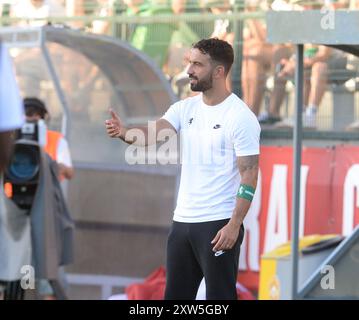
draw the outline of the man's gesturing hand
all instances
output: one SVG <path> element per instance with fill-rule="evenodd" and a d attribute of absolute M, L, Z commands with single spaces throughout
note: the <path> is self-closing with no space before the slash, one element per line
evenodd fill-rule
<path fill-rule="evenodd" d="M 211 244 L 214 244 L 213 251 L 228 250 L 229 250 L 233 247 L 236 242 L 239 235 L 240 225 L 235 224 L 230 221 L 229 223 L 225 225 L 222 229 L 219 230 L 215 237 L 211 242 Z"/>
<path fill-rule="evenodd" d="M 122 136 L 124 128 L 122 124 L 122 122 L 120 118 L 113 110 L 114 109 L 110 109 L 111 119 L 105 121 L 105 122 L 107 133 L 110 137 L 115 138 L 115 137 L 119 138 Z"/>

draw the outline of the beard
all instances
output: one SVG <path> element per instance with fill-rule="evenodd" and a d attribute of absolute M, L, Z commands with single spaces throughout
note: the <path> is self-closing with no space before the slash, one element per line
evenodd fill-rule
<path fill-rule="evenodd" d="M 196 81 L 196 83 L 190 83 L 190 87 L 192 91 L 197 92 L 204 92 L 211 89 L 213 87 L 213 83 L 212 73 L 211 73 L 205 78 L 200 80 L 196 77 L 191 77 L 190 75 L 190 79 L 195 79 Z"/>

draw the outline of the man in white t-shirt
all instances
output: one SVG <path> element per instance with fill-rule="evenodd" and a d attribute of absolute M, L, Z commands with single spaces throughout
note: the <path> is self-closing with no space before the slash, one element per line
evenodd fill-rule
<path fill-rule="evenodd" d="M 162 118 L 156 121 L 156 138 L 162 130 L 171 130 L 173 134 L 179 134 L 181 138 L 182 162 L 181 181 L 172 225 L 167 244 L 167 273 L 165 299 L 195 299 L 201 279 L 205 278 L 207 299 L 237 299 L 236 284 L 240 247 L 244 234 L 243 220 L 249 209 L 256 188 L 258 171 L 260 127 L 256 117 L 244 102 L 226 88 L 226 79 L 234 59 L 232 46 L 225 41 L 216 39 L 203 39 L 192 46 L 190 57 L 190 64 L 187 72 L 189 76 L 191 89 L 202 94 L 176 102 L 171 106 Z M 112 137 L 117 137 L 130 144 L 148 145 L 148 137 L 152 134 L 150 126 L 135 128 L 143 134 L 134 136 L 134 131 L 123 126 L 121 119 L 115 112 L 111 110 L 112 119 L 106 121 L 107 133 Z"/>
<path fill-rule="evenodd" d="M 21 127 L 24 121 L 24 113 L 18 87 L 16 82 L 10 57 L 6 48 L 0 43 L 0 173 L 4 170 L 9 160 L 12 148 L 12 142 L 11 135 L 12 131 Z"/>

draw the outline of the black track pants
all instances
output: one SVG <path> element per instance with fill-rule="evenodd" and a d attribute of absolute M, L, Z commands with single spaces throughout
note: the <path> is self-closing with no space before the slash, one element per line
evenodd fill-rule
<path fill-rule="evenodd" d="M 224 220 L 196 223 L 189 223 L 173 222 L 169 235 L 167 245 L 167 274 L 165 295 L 165 299 L 170 300 L 175 300 L 186 299 L 191 300 L 195 299 L 199 285 L 203 277 L 205 278 L 206 290 L 206 297 L 208 300 L 217 299 L 221 300 L 228 299 L 237 300 L 236 285 L 240 247 L 243 240 L 244 232 L 243 225 L 241 226 L 239 236 L 233 248 L 220 255 L 216 256 L 212 250 L 214 246 L 211 242 L 219 230 L 228 223 L 229 219 Z"/>

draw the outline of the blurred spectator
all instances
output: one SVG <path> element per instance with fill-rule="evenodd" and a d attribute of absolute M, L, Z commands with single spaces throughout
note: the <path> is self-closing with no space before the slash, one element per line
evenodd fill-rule
<path fill-rule="evenodd" d="M 212 38 L 218 38 L 226 41 L 233 45 L 234 35 L 232 23 L 230 20 L 226 19 L 219 18 L 214 21 L 214 26 L 212 34 L 209 36 Z M 224 0 L 220 1 L 216 0 L 202 0 L 202 4 L 205 8 L 210 10 L 211 13 L 215 15 L 226 14 L 232 14 L 232 9 L 231 4 L 229 0 Z"/>
<path fill-rule="evenodd" d="M 164 73 L 170 78 L 176 77 L 183 73 L 183 58 L 190 49 L 192 44 L 203 38 L 208 38 L 213 31 L 213 22 L 209 21 L 188 21 L 184 19 L 183 20 L 176 22 L 175 30 L 172 36 L 169 50 L 165 66 L 163 68 Z M 171 7 L 174 15 L 193 14 L 209 14 L 210 12 L 209 8 L 205 8 L 200 4 L 203 0 L 171 0 Z"/>
<path fill-rule="evenodd" d="M 227 19 L 219 18 L 214 21 L 213 31 L 210 37 L 213 38 L 217 38 L 221 40 L 227 41 L 229 43 L 233 46 L 234 39 L 233 24 L 231 20 Z M 224 0 L 220 1 L 216 0 L 204 0 L 205 6 L 210 9 L 211 13 L 215 15 L 226 14 L 232 14 L 232 8 L 230 0 Z M 226 80 L 228 90 L 232 90 L 232 75 L 231 77 L 232 70 L 230 70 L 229 74 Z"/>
<path fill-rule="evenodd" d="M 72 179 L 74 172 L 73 168 L 69 149 L 68 144 L 66 140 L 61 133 L 55 132 L 56 131 L 47 130 L 47 142 L 45 147 L 45 151 L 49 154 L 50 157 L 58 163 L 59 169 L 59 178 L 61 182 L 65 179 Z M 36 121 L 42 119 L 48 123 L 50 119 L 50 116 L 45 105 L 42 101 L 37 98 L 25 98 L 24 102 L 26 117 L 26 121 Z"/>
<path fill-rule="evenodd" d="M 272 65 L 274 53 L 274 46 L 266 42 L 266 30 L 265 21 L 261 19 L 246 19 L 244 23 L 243 40 L 242 80 L 243 99 L 255 114 L 258 115 L 264 95 L 267 73 L 270 69 Z M 258 11 L 258 3 L 252 1 L 247 4 L 245 10 L 248 12 Z"/>
<path fill-rule="evenodd" d="M 57 162 L 59 171 L 59 179 L 61 183 L 61 187 L 66 200 L 67 194 L 67 180 L 73 179 L 74 172 L 68 143 L 61 133 L 55 131 L 47 130 L 47 138 L 45 147 L 45 151 L 53 160 Z M 26 117 L 26 121 L 37 121 L 42 119 L 49 123 L 50 116 L 44 103 L 40 100 L 36 98 L 25 98 L 24 102 Z M 39 294 L 46 300 L 51 300 L 56 299 L 53 290 L 46 279 L 40 279 L 38 287 Z M 65 272 L 63 267 L 59 267 L 59 278 L 63 286 L 66 286 Z"/>
<path fill-rule="evenodd" d="M 333 10 L 343 9 L 347 9 L 350 8 L 350 0 L 324 0 L 324 4 L 329 8 Z"/>
<path fill-rule="evenodd" d="M 126 5 L 127 9 L 127 13 L 129 16 L 138 14 L 140 11 L 142 6 L 145 4 L 146 0 L 124 0 L 124 4 Z"/>
<path fill-rule="evenodd" d="M 348 6 L 350 10 L 355 10 L 359 9 L 359 0 L 349 0 L 349 6 Z"/>
<path fill-rule="evenodd" d="M 147 1 L 143 0 L 123 0 L 125 8 L 124 11 L 123 15 L 124 14 L 130 17 L 138 15 L 143 9 L 146 5 L 145 2 Z M 130 24 L 126 24 L 126 39 L 130 41 L 131 38 L 135 30 L 137 25 L 134 23 Z"/>
<path fill-rule="evenodd" d="M 69 180 L 73 178 L 74 172 L 69 147 L 67 141 L 61 133 L 51 130 L 47 130 L 46 144 L 44 148 L 46 153 L 50 156 L 52 160 L 56 161 L 58 165 L 59 177 L 63 193 L 66 199 L 67 189 L 67 182 L 64 180 Z M 50 116 L 46 107 L 44 103 L 40 99 L 36 98 L 25 98 L 24 101 L 25 113 L 27 121 L 37 121 L 43 119 L 48 125 L 50 118 Z M 12 190 L 11 185 L 8 185 L 5 191 L 8 197 L 12 197 Z"/>
<path fill-rule="evenodd" d="M 4 1 L 0 1 L 0 18 L 7 17 L 9 16 L 10 7 L 11 3 Z M 2 25 L 6 25 L 2 20 L 0 23 L 0 27 Z"/>
<path fill-rule="evenodd" d="M 176 28 L 176 26 L 172 23 L 141 23 L 136 25 L 130 38 L 130 42 L 134 47 L 143 52 L 153 59 L 158 66 L 162 68 L 165 64 L 167 60 L 169 47 L 171 42 L 172 36 Z M 134 14 L 140 17 L 149 17 L 157 15 L 172 15 L 172 9 L 166 0 L 152 0 L 151 2 L 143 1 L 141 5 L 137 1 L 134 4 L 134 0 L 125 0 L 127 6 L 131 1 L 131 8 L 129 5 L 127 12 L 128 16 Z M 133 11 L 137 9 L 137 13 Z"/>
<path fill-rule="evenodd" d="M 96 15 L 100 17 L 109 17 L 113 16 L 114 12 L 114 5 L 115 1 L 113 0 L 98 0 L 98 8 L 95 12 L 95 16 Z M 109 34 L 111 30 L 110 29 L 111 25 L 109 21 L 101 20 L 94 20 L 92 23 L 92 32 L 98 34 Z"/>
<path fill-rule="evenodd" d="M 304 100 L 303 127 L 315 129 L 317 126 L 317 112 L 327 87 L 328 77 L 330 73 L 336 70 L 345 70 L 347 63 L 347 57 L 342 51 L 323 46 L 308 44 L 304 46 Z M 274 78 L 274 88 L 272 93 L 268 112 L 258 118 L 262 124 L 271 124 L 276 123 L 276 126 L 283 127 L 292 126 L 293 122 L 291 118 L 280 122 L 280 108 L 284 99 L 287 80 L 293 79 L 295 71 L 295 55 L 290 58 L 283 58 L 276 65 L 276 72 Z M 287 4 L 281 0 L 277 0 L 272 4 L 272 8 L 279 10 L 290 10 L 291 8 L 296 10 L 317 9 L 324 5 L 320 2 L 307 4 L 296 1 L 295 5 Z M 338 4 L 334 5 L 330 2 L 325 5 L 331 9 L 342 8 L 346 5 L 346 1 L 342 1 Z"/>
<path fill-rule="evenodd" d="M 244 32 L 244 51 L 242 77 L 242 84 L 244 88 L 244 100 L 249 100 L 248 104 L 252 109 L 254 113 L 258 115 L 258 119 L 261 124 L 267 124 L 271 125 L 281 121 L 280 112 L 280 107 L 284 99 L 286 86 L 286 81 L 281 81 L 278 77 L 278 73 L 283 66 L 281 63 L 287 60 L 291 57 L 293 50 L 293 46 L 289 44 L 273 45 L 265 43 L 266 31 L 265 26 L 257 23 Z M 269 8 L 276 11 L 304 10 L 303 6 L 299 5 L 300 0 L 296 1 L 274 0 Z M 259 113 L 266 85 L 267 77 L 267 70 L 274 75 L 274 86 L 270 96 L 269 104 L 269 108 L 260 114 Z M 248 8 L 255 8 L 255 2 Z M 250 37 L 250 29 L 255 30 Z"/>
<path fill-rule="evenodd" d="M 72 117 L 74 121 L 89 121 L 89 112 L 91 104 L 92 94 L 95 89 L 97 83 L 98 86 L 98 80 L 103 86 L 103 79 L 99 68 L 82 55 L 69 50 L 63 50 L 63 64 L 61 68 L 59 68 L 59 76 L 62 80 L 62 86 L 68 103 L 71 107 Z"/>
<path fill-rule="evenodd" d="M 324 46 L 306 45 L 304 52 L 304 102 L 303 126 L 309 128 L 316 128 L 317 124 L 317 114 L 319 106 L 326 90 L 328 75 L 332 70 L 345 70 L 347 61 L 346 57 L 342 51 L 337 50 Z M 278 91 L 285 90 L 285 84 L 288 79 L 294 77 L 295 67 L 295 59 L 293 56 L 290 60 L 281 60 L 281 71 L 279 71 L 275 79 L 275 87 L 278 93 L 282 98 L 284 95 Z M 272 107 L 274 111 L 278 113 L 282 102 L 279 98 L 276 102 L 277 104 Z M 288 120 L 284 122 L 285 127 Z"/>
<path fill-rule="evenodd" d="M 65 9 L 60 0 L 18 0 L 11 8 L 10 12 L 10 16 L 14 18 L 23 18 L 19 24 L 20 25 L 42 26 L 48 23 L 48 18 L 57 16 L 64 17 L 66 14 Z"/>
<path fill-rule="evenodd" d="M 284 99 L 286 87 L 286 82 L 279 81 L 278 76 L 278 72 L 281 70 L 282 66 L 281 62 L 286 60 L 290 58 L 293 50 L 292 46 L 288 44 L 282 45 L 273 45 L 272 52 L 272 58 L 271 71 L 273 75 L 273 80 L 274 84 L 273 89 L 270 95 L 269 104 L 268 110 L 263 110 L 265 111 L 258 115 L 258 119 L 261 124 L 266 124 L 271 125 L 281 121 L 282 119 L 280 115 L 280 107 Z"/>
<path fill-rule="evenodd" d="M 85 16 L 86 12 L 85 11 L 85 0 L 66 0 L 64 5 L 65 7 L 66 12 L 66 16 L 71 17 L 78 17 Z M 79 20 L 80 21 L 75 21 L 67 22 L 67 24 L 71 27 L 78 29 L 80 29 L 84 28 L 84 22 Z"/>
<path fill-rule="evenodd" d="M 97 7 L 92 14 L 102 18 L 110 17 L 116 14 L 123 14 L 127 16 L 134 16 L 139 15 L 142 11 L 147 10 L 151 0 L 124 0 L 120 2 L 117 0 L 96 0 Z M 111 30 L 111 22 L 107 19 L 103 20 L 95 20 L 91 23 L 90 32 L 98 34 L 109 34 Z M 134 31 L 136 28 L 136 24 L 130 24 L 126 23 L 126 32 L 125 39 L 130 40 Z"/>
<path fill-rule="evenodd" d="M 189 49 L 193 43 L 203 38 L 208 38 L 213 30 L 213 23 L 210 21 L 181 21 L 179 24 L 179 31 L 182 33 L 191 33 L 196 37 L 189 43 L 187 43 Z M 172 10 L 174 15 L 185 14 L 206 14 L 210 13 L 210 9 L 204 5 L 203 0 L 172 0 Z M 189 28 L 189 30 L 181 30 L 182 27 Z"/>
<path fill-rule="evenodd" d="M 297 4 L 301 1 L 292 0 L 294 1 L 276 0 L 274 0 L 271 5 L 271 9 L 277 11 L 288 11 L 297 10 L 301 11 L 303 10 L 303 6 Z M 310 2 L 309 0 L 308 2 Z"/>

